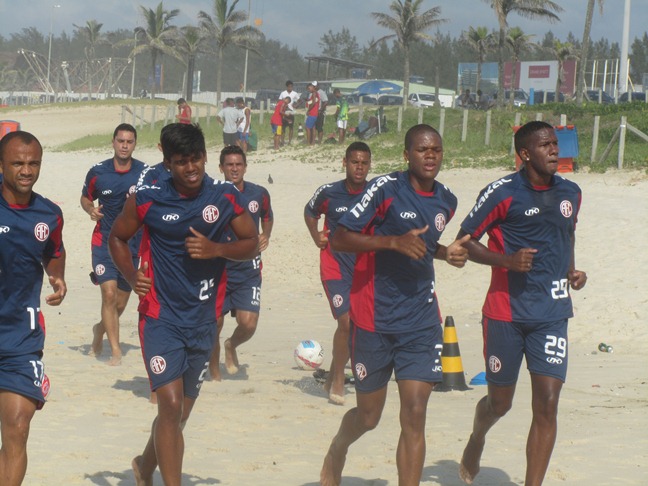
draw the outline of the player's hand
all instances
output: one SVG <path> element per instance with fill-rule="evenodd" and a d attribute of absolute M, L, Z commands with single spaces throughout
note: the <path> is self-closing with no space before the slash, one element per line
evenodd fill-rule
<path fill-rule="evenodd" d="M 318 232 L 318 239 L 314 241 L 316 242 L 315 243 L 318 248 L 322 249 L 326 248 L 327 244 L 329 243 L 329 239 L 328 236 L 330 232 L 330 230 L 323 230 Z"/>
<path fill-rule="evenodd" d="M 427 247 L 425 241 L 419 236 L 424 233 L 430 228 L 427 224 L 424 228 L 413 229 L 397 238 L 395 250 L 407 256 L 416 260 L 422 259 L 427 252 Z"/>
<path fill-rule="evenodd" d="M 587 281 L 587 276 L 585 272 L 577 270 L 572 270 L 568 272 L 568 277 L 570 284 L 571 288 L 575 290 L 579 290 L 583 288 Z"/>
<path fill-rule="evenodd" d="M 266 250 L 269 244 L 269 238 L 264 234 L 259 234 L 258 241 L 258 249 L 261 253 L 262 252 Z"/>
<path fill-rule="evenodd" d="M 139 269 L 137 270 L 134 285 L 131 284 L 133 290 L 138 296 L 143 297 L 150 291 L 152 284 L 152 279 L 145 276 L 148 270 L 149 264 L 145 261 Z"/>
<path fill-rule="evenodd" d="M 507 268 L 512 271 L 525 273 L 531 271 L 533 266 L 533 262 L 534 256 L 538 250 L 530 248 L 522 248 L 514 254 L 510 256 L 510 262 Z"/>
<path fill-rule="evenodd" d="M 102 211 L 103 205 L 98 205 L 97 207 L 93 207 L 93 208 L 89 214 L 92 221 L 98 221 L 104 217 L 104 214 L 100 211 Z"/>
<path fill-rule="evenodd" d="M 63 278 L 58 278 L 53 276 L 49 276 L 49 282 L 53 289 L 54 293 L 47 296 L 45 300 L 48 305 L 53 306 L 57 306 L 61 304 L 67 292 L 67 288 L 65 282 Z"/>
<path fill-rule="evenodd" d="M 471 238 L 470 234 L 466 234 L 460 239 L 456 240 L 446 248 L 446 260 L 449 264 L 458 268 L 463 268 L 468 258 L 469 250 L 462 245 L 468 242 Z"/>
<path fill-rule="evenodd" d="M 199 232 L 192 227 L 188 228 L 194 236 L 188 236 L 185 240 L 185 246 L 190 257 L 194 259 L 208 259 L 216 257 L 213 251 L 215 243 Z"/>

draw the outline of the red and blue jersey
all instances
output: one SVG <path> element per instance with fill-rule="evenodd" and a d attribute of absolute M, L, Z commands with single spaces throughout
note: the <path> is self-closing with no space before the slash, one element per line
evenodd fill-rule
<path fill-rule="evenodd" d="M 432 192 L 416 191 L 409 181 L 409 172 L 395 172 L 372 179 L 365 192 L 340 220 L 339 225 L 353 231 L 371 235 L 402 235 L 413 229 L 420 229 L 428 225 L 428 230 L 419 236 L 426 242 L 427 252 L 421 260 L 414 260 L 398 252 L 390 250 L 357 253 L 352 285 L 350 317 L 354 324 L 366 330 L 384 333 L 400 333 L 429 328 L 442 323 L 436 295 L 433 258 L 438 248 L 438 242 L 447 224 L 455 214 L 458 199 L 449 189 L 438 181 L 434 183 Z"/>
<path fill-rule="evenodd" d="M 21 355 L 40 351 L 44 348 L 45 325 L 41 310 L 40 298 L 44 271 L 43 262 L 60 257 L 64 250 L 62 238 L 63 218 L 61 209 L 49 200 L 34 193 L 28 205 L 9 205 L 0 193 L 0 356 Z"/>
<path fill-rule="evenodd" d="M 222 241 L 226 230 L 232 220 L 245 211 L 241 196 L 233 185 L 219 183 L 206 176 L 202 189 L 196 197 L 185 197 L 177 192 L 171 179 L 159 181 L 154 185 L 141 187 L 135 194 L 138 219 L 144 224 L 141 251 L 142 264 L 148 262 L 147 277 L 152 278 L 152 287 L 145 297 L 140 299 L 139 312 L 148 316 L 185 327 L 192 327 L 215 321 L 220 314 L 225 292 L 224 272 L 225 268 L 225 258 L 206 259 L 190 259 L 185 246 L 185 238 L 193 235 L 189 229 L 191 227 L 213 241 Z"/>
<path fill-rule="evenodd" d="M 171 175 L 164 165 L 164 162 L 161 162 L 152 166 L 146 166 L 139 176 L 136 187 L 139 188 L 146 185 L 150 185 L 154 184 L 159 181 L 171 178 Z"/>
<path fill-rule="evenodd" d="M 261 222 L 266 222 L 273 221 L 273 214 L 269 192 L 263 186 L 245 181 L 241 193 L 243 203 L 252 217 L 256 228 L 259 229 Z M 233 282 L 242 282 L 261 273 L 262 268 L 261 253 L 251 260 L 239 261 L 227 260 L 227 279 Z M 226 236 L 227 240 L 236 239 L 230 228 Z"/>
<path fill-rule="evenodd" d="M 112 158 L 96 164 L 88 171 L 82 191 L 82 195 L 93 201 L 98 200 L 98 204 L 103 205 L 102 212 L 105 216 L 96 222 L 92 237 L 92 246 L 107 246 L 109 233 L 115 220 L 122 210 L 126 200 L 135 191 L 140 175 L 147 165 L 139 160 L 133 159 L 129 171 L 116 171 L 114 162 Z M 138 238 L 131 238 L 131 249 L 136 251 L 138 243 Z"/>
<path fill-rule="evenodd" d="M 330 231 L 329 238 L 333 235 L 340 219 L 360 198 L 364 192 L 364 188 L 356 192 L 348 191 L 345 179 L 331 184 L 326 184 L 318 188 L 305 208 L 305 214 L 313 218 L 319 219 L 321 215 L 325 215 L 323 230 Z M 329 243 L 325 248 L 320 251 L 320 272 L 322 281 L 333 280 L 351 280 L 355 263 L 355 253 L 333 252 Z"/>
<path fill-rule="evenodd" d="M 572 305 L 569 293 L 568 274 L 572 257 L 572 242 L 581 201 L 581 190 L 576 184 L 559 176 L 553 176 L 551 184 L 545 187 L 535 187 L 528 180 L 525 169 L 516 173 L 508 175 L 492 183 L 482 190 L 473 209 L 461 224 L 462 230 L 477 240 L 488 233 L 488 248 L 494 252 L 510 255 L 524 248 L 538 249 L 533 258 L 532 270 L 526 273 L 510 271 L 501 267 L 493 267 L 490 285 L 483 308 L 484 315 L 492 319 L 510 322 L 547 322 L 572 317 Z"/>

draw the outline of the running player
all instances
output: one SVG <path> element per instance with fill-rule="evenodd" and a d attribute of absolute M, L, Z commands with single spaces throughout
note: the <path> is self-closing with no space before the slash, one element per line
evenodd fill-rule
<path fill-rule="evenodd" d="M 92 260 L 93 272 L 90 277 L 100 286 L 102 300 L 101 309 L 101 321 L 93 326 L 93 338 L 90 354 L 97 357 L 101 355 L 103 347 L 103 337 L 106 333 L 111 349 L 111 357 L 107 363 L 114 366 L 121 364 L 122 353 L 119 341 L 119 318 L 125 309 L 129 299 L 131 287 L 114 265 L 108 251 L 108 236 L 114 221 L 121 211 L 127 198 L 134 192 L 139 177 L 146 165 L 132 156 L 136 146 L 137 134 L 134 127 L 124 123 L 115 128 L 112 141 L 115 156 L 93 166 L 87 174 L 80 201 L 82 208 L 96 224 L 92 236 Z M 136 258 L 140 237 L 131 242 L 132 253 Z"/>
<path fill-rule="evenodd" d="M 258 237 L 253 220 L 244 208 L 241 196 L 232 185 L 217 183 L 205 175 L 206 151 L 203 133 L 198 126 L 178 123 L 163 133 L 161 139 L 164 161 L 171 174 L 171 179 L 160 181 L 154 186 L 142 187 L 126 203 L 123 211 L 114 224 L 109 238 L 110 251 L 117 267 L 140 297 L 140 338 L 146 367 L 153 389 L 157 392 L 158 413 L 153 423 L 151 435 L 142 455 L 135 458 L 132 464 L 138 486 L 152 484 L 152 476 L 158 464 L 165 486 L 180 486 L 183 452 L 183 429 L 198 395 L 206 373 L 216 330 L 214 323 L 222 305 L 224 285 L 225 258 L 240 259 L 252 258 L 256 253 Z M 139 271 L 134 265 L 128 242 L 143 225 L 142 262 Z M 221 244 L 228 225 L 238 239 Z"/>
<path fill-rule="evenodd" d="M 483 332 L 488 394 L 477 403 L 472 433 L 465 448 L 460 466 L 460 478 L 470 485 L 477 474 L 487 432 L 511 408 L 523 355 L 531 376 L 533 418 L 526 445 L 527 468 L 525 486 L 541 485 L 550 460 L 557 431 L 557 411 L 560 392 L 567 372 L 567 323 L 573 312 L 569 289 L 580 290 L 585 284 L 588 276 L 575 268 L 575 229 L 581 201 L 581 189 L 574 183 L 556 175 L 559 151 L 558 142 L 553 127 L 544 122 L 534 121 L 522 126 L 515 135 L 515 148 L 523 163 L 522 170 L 495 181 L 482 190 L 473 209 L 462 223 L 459 238 L 468 235 L 472 238 L 466 245 L 470 260 L 492 267 L 491 282 L 483 308 Z M 478 241 L 486 232 L 489 236 L 488 247 Z"/>
<path fill-rule="evenodd" d="M 365 142 L 353 142 L 347 148 L 342 164 L 346 174 L 345 179 L 331 184 L 326 184 L 318 188 L 304 210 L 305 223 L 315 244 L 320 250 L 320 274 L 323 286 L 328 299 L 333 316 L 337 321 L 337 328 L 334 334 L 333 343 L 332 359 L 329 372 L 324 386 L 332 403 L 344 405 L 345 367 L 349 358 L 348 338 L 349 334 L 349 299 L 355 261 L 355 253 L 333 252 L 329 243 L 329 237 L 334 232 L 341 217 L 356 204 L 364 192 L 367 176 L 371 166 L 371 150 Z M 325 217 L 322 230 L 318 230 L 318 220 L 323 213 Z"/>
<path fill-rule="evenodd" d="M 239 363 L 236 348 L 251 338 L 256 330 L 259 318 L 262 276 L 261 272 L 262 268 L 261 253 L 267 249 L 273 228 L 273 215 L 269 193 L 264 187 L 244 180 L 247 167 L 246 155 L 239 146 L 227 146 L 220 153 L 220 169 L 226 181 L 231 182 L 240 192 L 257 229 L 261 229 L 259 236 L 259 248 L 254 258 L 250 261 L 236 261 L 228 260 L 226 265 L 227 287 L 223 312 L 219 316 L 217 323 L 218 330 L 210 362 L 210 375 L 215 380 L 220 381 L 220 341 L 219 337 L 223 327 L 225 314 L 231 311 L 236 320 L 237 325 L 230 338 L 224 340 L 225 358 L 225 367 L 228 374 L 238 373 Z M 234 238 L 229 233 L 227 239 Z"/>
<path fill-rule="evenodd" d="M 446 225 L 454 214 L 458 202 L 450 190 L 436 180 L 443 158 L 443 145 L 439 133 L 429 125 L 417 125 L 409 129 L 405 137 L 404 157 L 409 168 L 404 172 L 396 172 L 373 179 L 362 197 L 341 219 L 331 242 L 334 251 L 357 252 L 351 295 L 350 319 L 351 323 L 350 350 L 355 381 L 357 406 L 346 413 L 326 455 L 320 477 L 322 486 L 339 485 L 349 446 L 378 424 L 385 403 L 390 376 L 395 372 L 400 398 L 400 416 L 401 430 L 396 456 L 400 486 L 419 485 L 425 456 L 425 425 L 428 400 L 434 385 L 442 380 L 440 356 L 442 341 L 441 317 L 436 295 L 433 258 L 442 259 L 457 267 L 463 267 L 468 253 L 458 240 L 446 247 L 438 243 Z"/>
<path fill-rule="evenodd" d="M 62 238 L 63 218 L 60 208 L 32 190 L 38 179 L 42 160 L 42 148 L 40 143 L 31 133 L 16 130 L 5 135 L 0 142 L 0 164 L 4 177 L 0 187 L 0 424 L 2 432 L 0 454 L 0 485 L 19 486 L 25 477 L 27 465 L 27 446 L 30 424 L 36 410 L 42 408 L 49 386 L 42 361 L 45 335 L 45 324 L 41 309 L 40 297 L 44 271 L 48 274 L 54 293 L 46 297 L 45 302 L 53 306 L 59 305 L 67 294 L 64 277 L 65 255 Z"/>

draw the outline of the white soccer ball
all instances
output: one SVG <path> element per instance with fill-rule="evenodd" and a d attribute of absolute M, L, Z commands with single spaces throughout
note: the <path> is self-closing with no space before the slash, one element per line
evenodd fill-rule
<path fill-rule="evenodd" d="M 317 341 L 311 340 L 302 340 L 296 347 L 294 351 L 294 358 L 295 362 L 299 368 L 307 370 L 310 369 L 318 369 L 324 361 L 324 352 L 322 346 Z"/>

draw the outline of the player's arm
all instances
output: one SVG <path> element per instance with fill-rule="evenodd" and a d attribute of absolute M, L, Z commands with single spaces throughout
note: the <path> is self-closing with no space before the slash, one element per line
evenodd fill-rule
<path fill-rule="evenodd" d="M 258 252 L 258 231 L 250 214 L 245 211 L 230 221 L 230 226 L 237 239 L 229 242 L 216 242 L 211 240 L 190 226 L 191 235 L 185 239 L 185 245 L 190 257 L 196 259 L 208 259 L 220 257 L 238 261 L 249 260 L 255 257 Z"/>
<path fill-rule="evenodd" d="M 142 224 L 137 216 L 136 207 L 136 197 L 131 197 L 126 200 L 122 212 L 116 219 L 112 226 L 108 241 L 109 251 L 115 265 L 123 276 L 129 283 L 137 295 L 143 296 L 147 294 L 151 287 L 151 279 L 145 276 L 145 273 L 148 268 L 148 262 L 142 262 L 142 268 L 136 269 L 133 264 L 133 257 L 128 244 L 129 239 L 134 236 Z"/>
<path fill-rule="evenodd" d="M 424 228 L 413 229 L 402 235 L 371 235 L 352 231 L 342 226 L 339 226 L 330 240 L 331 248 L 335 251 L 354 253 L 390 250 L 396 251 L 414 259 L 422 259 L 428 251 L 425 242 L 420 235 L 425 233 L 429 227 L 427 224 Z"/>
<path fill-rule="evenodd" d="M 304 216 L 305 223 L 312 238 L 316 246 L 321 249 L 325 248 L 329 242 L 328 235 L 330 231 L 326 230 L 319 231 L 318 226 L 318 219 L 310 215 L 305 211 Z"/>
<path fill-rule="evenodd" d="M 80 199 L 80 203 L 82 208 L 90 217 L 91 221 L 97 221 L 103 218 L 104 215 L 101 211 L 104 205 L 95 206 L 93 201 L 83 194 Z"/>
<path fill-rule="evenodd" d="M 472 239 L 470 235 L 466 234 L 461 238 L 456 240 L 447 247 L 440 244 L 437 245 L 437 250 L 433 258 L 444 260 L 451 265 L 461 269 L 464 266 L 468 258 L 468 249 L 463 245 Z"/>
<path fill-rule="evenodd" d="M 57 258 L 52 257 L 42 263 L 49 278 L 49 282 L 55 292 L 47 296 L 45 300 L 48 305 L 55 306 L 61 304 L 67 292 L 67 289 L 64 276 L 65 274 L 65 269 L 66 255 L 64 249 Z"/>
<path fill-rule="evenodd" d="M 575 234 L 571 234 L 571 254 L 572 256 L 570 264 L 570 268 L 568 273 L 568 277 L 570 284 L 571 288 L 575 290 L 579 290 L 583 288 L 587 281 L 587 276 L 584 271 L 576 270 L 575 265 Z"/>
<path fill-rule="evenodd" d="M 250 109 L 246 107 L 244 110 L 245 117 L 246 123 L 244 131 L 245 131 L 246 133 L 250 126 L 251 116 L 251 111 Z"/>
<path fill-rule="evenodd" d="M 464 242 L 464 238 L 467 234 L 463 229 L 459 231 L 456 239 L 463 241 L 463 245 L 468 251 L 468 259 L 476 263 L 491 266 L 500 267 L 517 272 L 529 272 L 532 268 L 533 258 L 538 249 L 528 248 L 523 248 L 512 254 L 504 254 L 496 252 L 490 250 L 476 239 L 472 237 Z"/>
<path fill-rule="evenodd" d="M 258 248 L 260 252 L 265 251 L 269 244 L 269 239 L 270 239 L 273 227 L 273 219 L 266 220 L 261 220 L 260 224 L 262 232 L 259 235 L 259 239 Z"/>

